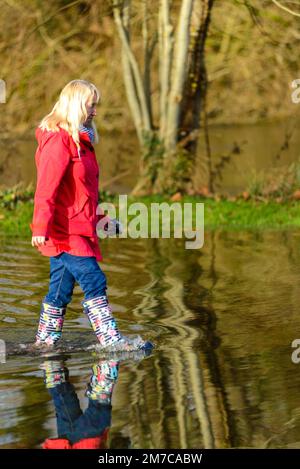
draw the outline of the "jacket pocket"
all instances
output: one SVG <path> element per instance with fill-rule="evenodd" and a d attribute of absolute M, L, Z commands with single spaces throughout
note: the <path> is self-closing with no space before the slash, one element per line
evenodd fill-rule
<path fill-rule="evenodd" d="M 85 207 L 90 201 L 89 202 L 89 197 L 87 194 L 83 194 L 80 198 L 78 202 L 67 208 L 66 214 L 67 218 L 71 219 L 75 217 L 81 213 L 82 211 L 86 211 L 87 207 Z"/>
<path fill-rule="evenodd" d="M 91 237 L 95 235 L 96 231 L 96 217 L 92 199 L 88 196 L 81 199 L 80 203 L 77 208 L 69 217 L 68 222 L 68 229 L 70 234 L 73 234 Z"/>
<path fill-rule="evenodd" d="M 67 207 L 63 206 L 58 208 L 56 214 L 54 222 L 58 231 L 62 231 L 70 235 L 94 236 L 96 232 L 96 217 L 92 198 L 86 194 L 81 194 L 81 197 L 71 206 Z"/>

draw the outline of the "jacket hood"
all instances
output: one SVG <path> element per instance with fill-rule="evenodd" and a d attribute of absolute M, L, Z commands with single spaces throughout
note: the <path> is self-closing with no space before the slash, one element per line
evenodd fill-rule
<path fill-rule="evenodd" d="M 53 131 L 43 130 L 39 127 L 37 127 L 35 133 L 36 139 L 40 148 L 41 150 L 45 144 L 53 134 Z M 74 145 L 76 145 L 75 144 L 72 138 L 65 129 L 60 128 L 59 132 L 66 137 L 70 143 L 70 139 Z M 84 140 L 90 143 L 90 139 L 87 133 L 79 131 L 79 136 L 80 140 Z"/>
<path fill-rule="evenodd" d="M 43 130 L 39 127 L 37 127 L 35 133 L 36 139 L 41 150 L 45 144 L 53 134 L 53 131 Z M 62 129 L 61 128 L 59 132 L 65 132 L 68 136 L 67 132 Z"/>

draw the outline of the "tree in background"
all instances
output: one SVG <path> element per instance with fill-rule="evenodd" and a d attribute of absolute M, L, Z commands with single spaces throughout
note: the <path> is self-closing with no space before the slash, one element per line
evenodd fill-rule
<path fill-rule="evenodd" d="M 204 50 L 214 0 L 182 0 L 180 6 L 169 0 L 160 0 L 158 7 L 152 5 L 146 0 L 140 2 L 138 7 L 130 0 L 113 0 L 114 17 L 122 47 L 121 51 L 124 81 L 128 101 L 142 152 L 141 176 L 133 192 L 134 194 L 165 192 L 173 193 L 179 190 L 184 191 L 191 187 L 191 179 L 196 151 L 201 112 L 204 108 L 207 83 Z M 142 25 L 141 29 L 143 40 L 143 67 L 142 71 L 135 53 L 132 39 L 131 22 L 137 18 L 139 13 Z M 154 119 L 152 96 L 152 90 L 155 85 L 159 87 L 158 118 Z M 152 82 L 152 75 L 154 67 L 158 67 L 157 84 Z M 158 44 L 158 54 L 154 62 L 155 45 Z"/>
<path fill-rule="evenodd" d="M 9 173 L 9 164 L 14 167 L 13 157 L 17 138 L 33 139 L 35 126 L 53 105 L 62 87 L 73 78 L 83 78 L 95 82 L 102 94 L 101 110 L 96 119 L 106 142 L 113 140 L 120 151 L 128 152 L 128 142 L 135 144 L 136 125 L 130 114 L 124 83 L 124 75 L 120 61 L 120 41 L 114 18 L 118 12 L 125 29 L 131 53 L 130 66 L 140 78 L 138 90 L 146 89 L 143 107 L 149 109 L 150 131 L 143 150 L 140 190 L 149 188 L 149 192 L 166 185 L 173 191 L 184 188 L 189 192 L 189 179 L 192 172 L 196 192 L 206 185 L 210 189 L 218 179 L 224 159 L 218 160 L 219 156 L 212 143 L 213 165 L 209 153 L 197 151 L 196 161 L 192 150 L 197 141 L 190 125 L 198 105 L 203 117 L 198 141 L 207 140 L 205 120 L 211 124 L 255 124 L 260 125 L 261 121 L 284 120 L 298 118 L 300 108 L 291 101 L 291 82 L 299 77 L 299 62 L 297 52 L 300 46 L 300 6 L 294 0 L 229 0 L 222 2 L 214 2 L 207 37 L 203 34 L 205 29 L 198 28 L 201 12 L 205 13 L 201 0 L 194 0 L 189 25 L 189 47 L 185 59 L 183 96 L 179 95 L 180 102 L 174 105 L 180 110 L 175 157 L 168 158 L 161 143 L 167 116 L 167 94 L 174 82 L 170 72 L 175 66 L 177 54 L 176 46 L 183 0 L 155 1 L 131 0 L 127 11 L 123 0 L 113 6 L 113 0 L 53 0 L 47 3 L 40 0 L 0 0 L 0 44 L 1 58 L 0 77 L 7 85 L 6 103 L 2 105 L 0 136 L 0 174 Z M 197 37 L 202 37 L 202 42 L 198 40 L 198 52 L 205 44 L 205 64 L 191 58 L 193 44 Z M 207 94 L 193 84 L 192 75 L 201 69 L 203 91 L 209 83 Z M 128 73 L 135 94 L 136 84 Z M 135 165 L 136 157 L 132 154 L 131 163 Z M 227 148 L 223 158 L 228 158 Z M 162 53 L 166 58 L 162 65 Z M 13 128 L 14 140 L 10 137 Z"/>

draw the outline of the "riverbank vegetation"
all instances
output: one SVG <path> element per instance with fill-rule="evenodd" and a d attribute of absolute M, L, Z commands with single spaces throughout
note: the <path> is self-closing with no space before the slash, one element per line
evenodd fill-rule
<path fill-rule="evenodd" d="M 184 195 L 177 193 L 172 196 L 146 196 L 140 197 L 128 196 L 127 206 L 138 201 L 144 203 L 150 214 L 151 203 L 192 203 L 194 208 L 196 203 L 204 203 L 205 229 L 240 230 L 283 229 L 300 228 L 300 191 L 296 191 L 288 196 L 271 198 L 255 195 L 250 195 L 247 191 L 235 197 L 225 197 L 221 195 L 200 194 L 192 196 Z M 0 232 L 2 236 L 26 236 L 30 237 L 31 233 L 29 226 L 32 218 L 34 192 L 31 186 L 25 189 L 18 186 L 0 192 Z M 118 214 L 119 195 L 103 191 L 100 195 L 100 201 L 114 204 Z M 135 217 L 128 215 L 128 221 Z M 195 210 L 192 217 L 195 219 Z"/>
<path fill-rule="evenodd" d="M 0 138 L 10 146 L 11 129 L 29 137 L 39 121 L 53 106 L 62 87 L 75 77 L 93 81 L 101 90 L 102 98 L 96 124 L 104 130 L 121 129 L 124 133 L 134 129 L 140 146 L 139 175 L 129 200 L 147 202 L 161 200 L 182 202 L 189 200 L 205 202 L 205 227 L 298 226 L 297 209 L 300 196 L 300 172 L 298 161 L 276 173 L 272 168 L 265 174 L 254 173 L 248 187 L 240 194 L 234 197 L 218 193 L 215 182 L 232 156 L 227 154 L 214 167 L 209 135 L 209 123 L 257 122 L 263 119 L 276 119 L 296 114 L 297 106 L 291 101 L 292 81 L 297 78 L 298 66 L 296 51 L 300 38 L 300 23 L 295 16 L 272 0 L 229 0 L 223 3 L 212 0 L 164 0 L 157 2 L 131 0 L 94 2 L 90 0 L 41 2 L 37 0 L 30 0 L 24 4 L 18 1 L 3 3 L 2 32 L 0 43 L 2 62 L 1 78 L 5 81 L 7 93 L 0 134 Z M 29 219 L 34 189 L 15 187 L 3 191 L 0 197 L 0 221 L 4 231 L 22 231 Z M 193 176 L 201 165 L 201 173 L 207 173 L 207 185 L 198 187 Z M 12 157 L 10 149 L 1 153 L 0 172 Z M 205 149 L 196 160 L 196 151 L 201 128 Z M 282 147 L 281 152 L 288 148 L 293 129 Z M 235 144 L 233 154 L 241 150 Z"/>

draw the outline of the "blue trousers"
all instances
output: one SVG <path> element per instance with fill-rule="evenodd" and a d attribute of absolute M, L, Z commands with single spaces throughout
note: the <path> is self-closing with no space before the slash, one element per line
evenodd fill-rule
<path fill-rule="evenodd" d="M 101 269 L 95 257 L 79 256 L 72 255 L 68 253 L 64 252 L 56 256 L 50 257 L 50 278 L 48 294 L 44 297 L 43 302 L 57 307 L 66 307 L 71 301 L 75 283 L 76 281 L 84 292 L 84 300 L 88 300 L 100 296 L 106 295 L 107 284 L 105 275 Z"/>

